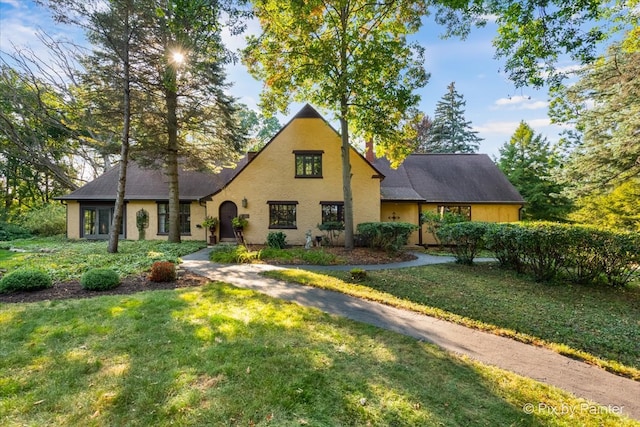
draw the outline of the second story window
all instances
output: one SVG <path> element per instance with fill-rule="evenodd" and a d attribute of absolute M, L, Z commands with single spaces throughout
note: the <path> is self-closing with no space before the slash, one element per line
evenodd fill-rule
<path fill-rule="evenodd" d="M 295 157 L 295 174 L 296 178 L 322 178 L 322 151 L 294 151 Z"/>

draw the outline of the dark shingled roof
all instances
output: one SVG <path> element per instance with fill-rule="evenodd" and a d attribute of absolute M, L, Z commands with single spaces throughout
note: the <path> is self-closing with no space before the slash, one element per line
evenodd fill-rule
<path fill-rule="evenodd" d="M 374 166 L 386 176 L 381 185 L 382 201 L 414 201 L 456 203 L 504 203 L 521 204 L 525 201 L 516 189 L 488 156 L 484 154 L 415 154 L 407 157 L 401 165 L 395 170 L 391 168 L 388 160 L 382 158 L 375 161 Z"/>
<path fill-rule="evenodd" d="M 125 200 L 166 200 L 169 194 L 168 185 L 168 180 L 162 169 L 144 168 L 130 160 L 127 172 L 127 179 L 125 193 Z M 180 199 L 186 201 L 201 200 L 218 191 L 241 169 L 240 165 L 246 161 L 246 156 L 236 169 L 223 168 L 218 173 L 190 171 L 179 168 L 179 185 Z M 120 164 L 108 169 L 104 174 L 75 191 L 67 195 L 56 198 L 62 200 L 115 200 L 117 188 Z"/>

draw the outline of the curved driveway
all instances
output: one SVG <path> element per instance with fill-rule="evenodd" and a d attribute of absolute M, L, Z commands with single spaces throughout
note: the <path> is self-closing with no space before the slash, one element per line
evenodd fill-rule
<path fill-rule="evenodd" d="M 320 309 L 326 312 L 345 317 L 433 343 L 451 352 L 466 355 L 485 364 L 492 365 L 560 388 L 609 408 L 613 411 L 640 420 L 640 382 L 617 376 L 597 367 L 571 359 L 549 350 L 533 346 L 424 315 L 349 296 L 341 293 L 261 277 L 260 272 L 284 267 L 261 264 L 216 264 L 209 261 L 208 256 L 210 249 L 204 249 L 183 258 L 182 268 L 206 277 L 263 293 L 273 297 Z M 381 266 L 357 266 L 370 270 L 424 265 L 453 261 L 452 257 L 437 257 L 421 254 L 417 260 Z M 301 268 L 319 270 L 351 269 L 356 266 L 296 266 L 291 268 Z"/>

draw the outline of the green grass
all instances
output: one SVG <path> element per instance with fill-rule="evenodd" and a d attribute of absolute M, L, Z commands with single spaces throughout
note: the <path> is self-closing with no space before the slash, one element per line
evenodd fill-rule
<path fill-rule="evenodd" d="M 107 253 L 107 241 L 74 241 L 61 238 L 39 238 L 37 239 L 24 239 L 8 242 L 12 247 L 28 251 L 12 255 L 3 262 L 3 267 L 11 271 L 23 266 L 43 270 L 50 274 L 54 281 L 61 281 L 79 279 L 84 272 L 94 268 L 109 268 L 114 270 L 122 277 L 141 273 L 148 270 L 154 261 L 163 260 L 178 261 L 181 256 L 194 252 L 206 246 L 205 242 L 195 241 L 186 241 L 179 244 L 174 244 L 161 241 L 134 241 L 124 240 L 119 242 L 118 253 L 114 254 Z"/>
<path fill-rule="evenodd" d="M 444 264 L 399 270 L 369 271 L 367 279 L 356 284 L 352 283 L 349 272 L 325 273 L 335 277 L 296 270 L 264 273 L 270 277 L 331 289 L 413 310 L 468 326 L 550 348 L 560 353 L 598 365 L 613 372 L 640 380 L 640 287 L 634 286 L 620 289 L 563 285 L 545 285 L 489 264 L 466 266 L 455 264 Z"/>
<path fill-rule="evenodd" d="M 639 426 L 637 422 L 618 417 L 556 388 L 446 353 L 436 347 L 403 336 L 216 282 L 203 287 L 168 291 L 150 291 L 127 296 L 104 296 L 88 299 L 0 305 L 0 420 L 3 426 L 41 425 L 72 426 L 159 426 L 178 425 L 335 426 L 339 425 L 502 426 Z M 533 414 L 526 413 L 527 404 L 536 409 Z"/>

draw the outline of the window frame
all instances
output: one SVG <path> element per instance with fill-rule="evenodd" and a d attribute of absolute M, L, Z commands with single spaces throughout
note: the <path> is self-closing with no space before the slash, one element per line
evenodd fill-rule
<path fill-rule="evenodd" d="M 156 202 L 157 208 L 157 235 L 169 235 L 169 202 Z M 179 207 L 180 235 L 191 235 L 191 202 L 180 202 Z M 166 211 L 161 213 L 161 207 L 166 207 Z"/>
<path fill-rule="evenodd" d="M 322 158 L 325 151 L 319 150 L 297 150 L 293 151 L 294 157 L 295 178 L 300 178 L 323 179 L 323 166 Z M 311 169 L 311 173 L 306 173 L 307 169 Z M 298 168 L 300 163 L 300 169 Z"/>
<path fill-rule="evenodd" d="M 97 240 L 107 239 L 109 237 L 111 226 L 115 212 L 115 207 L 113 203 L 94 203 L 84 204 L 84 203 L 80 205 L 80 237 L 88 239 Z M 88 212 L 93 212 L 93 227 L 97 232 L 100 227 L 100 224 L 106 224 L 106 233 L 87 233 L 87 223 L 86 221 Z M 119 237 L 124 238 L 125 234 L 126 219 L 126 205 L 123 209 L 123 214 L 121 220 Z M 107 218 L 105 223 L 102 217 L 105 213 L 107 210 Z"/>
<path fill-rule="evenodd" d="M 471 214 L 472 214 L 470 205 L 438 205 L 437 210 L 440 217 L 443 217 L 445 213 L 450 213 L 458 215 L 465 217 L 469 221 L 471 221 Z"/>
<path fill-rule="evenodd" d="M 269 229 L 297 229 L 297 209 L 298 201 L 269 201 L 267 202 L 269 209 Z M 279 221 L 287 221 L 286 214 L 292 216 L 288 224 L 280 224 Z M 277 215 L 281 218 L 276 218 Z"/>
<path fill-rule="evenodd" d="M 340 222 L 344 223 L 344 202 L 340 201 L 320 201 L 321 209 L 321 223 L 323 224 L 329 222 Z M 335 215 L 332 213 L 327 213 L 326 210 L 327 208 L 331 209 L 335 207 L 336 208 L 335 219 L 331 218 L 327 218 L 328 215 Z"/>

